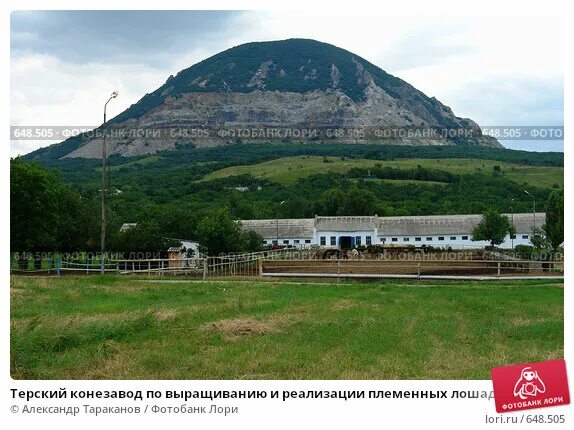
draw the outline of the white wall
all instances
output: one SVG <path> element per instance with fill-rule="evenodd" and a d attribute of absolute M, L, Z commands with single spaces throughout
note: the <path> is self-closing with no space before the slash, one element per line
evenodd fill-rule
<path fill-rule="evenodd" d="M 382 236 L 377 239 L 377 244 L 383 244 L 381 238 L 385 239 L 384 245 L 391 245 L 402 246 L 413 245 L 419 247 L 423 245 L 429 245 L 435 247 L 450 247 L 454 249 L 475 248 L 483 248 L 491 243 L 487 241 L 472 241 L 472 235 L 468 234 L 442 234 L 438 235 L 412 236 Z M 530 233 L 518 233 L 515 239 L 511 240 L 509 235 L 507 235 L 504 242 L 498 246 L 501 248 L 511 249 L 513 245 L 530 245 Z M 426 240 L 428 236 L 432 239 L 430 241 Z M 439 236 L 445 239 L 439 241 Z M 528 238 L 522 238 L 525 234 Z M 398 241 L 392 241 L 394 237 Z M 418 242 L 416 238 L 422 239 Z M 468 239 L 463 239 L 464 235 Z"/>
<path fill-rule="evenodd" d="M 320 239 L 323 235 L 326 240 L 325 248 L 336 248 L 339 243 L 339 238 L 343 236 L 361 237 L 361 245 L 366 246 L 366 237 L 370 235 L 372 245 L 383 245 L 382 238 L 385 239 L 384 245 L 406 246 L 411 245 L 417 247 L 424 245 L 436 247 L 450 247 L 454 249 L 477 248 L 483 248 L 491 244 L 486 241 L 472 241 L 472 235 L 450 234 L 415 236 L 378 236 L 375 230 L 364 231 L 345 232 L 323 231 L 315 231 L 315 237 L 311 239 L 307 238 L 299 238 L 279 239 L 278 245 L 289 245 L 297 247 L 306 248 L 316 245 L 320 246 Z M 531 245 L 530 240 L 530 233 L 517 233 L 516 238 L 512 241 L 508 235 L 505 240 L 499 247 L 505 249 L 511 249 L 513 245 Z M 276 238 L 264 238 L 265 244 L 270 245 L 277 239 Z M 331 245 L 331 237 L 335 237 L 335 241 L 336 245 Z M 305 243 L 305 240 L 311 240 L 311 243 Z M 426 240 L 428 236 L 432 239 L 430 241 Z M 438 240 L 442 236 L 445 240 Z M 466 235 L 468 239 L 462 239 Z M 398 241 L 392 241 L 394 237 Z M 416 241 L 417 237 L 422 240 Z M 522 237 L 527 235 L 527 239 Z M 406 237 L 409 241 L 404 241 Z M 284 243 L 285 239 L 289 243 Z M 299 243 L 295 243 L 298 239 Z"/>
<path fill-rule="evenodd" d="M 280 245 L 289 245 L 297 247 L 306 248 L 310 247 L 311 245 L 315 244 L 312 238 L 298 238 L 288 238 L 290 239 L 279 238 L 277 243 Z M 274 237 L 272 238 L 264 238 L 264 243 L 267 245 L 271 245 L 278 240 Z M 310 240 L 312 243 L 305 243 L 306 240 Z M 288 241 L 288 243 L 284 243 L 284 241 Z M 296 243 L 297 240 L 300 243 Z"/>
<path fill-rule="evenodd" d="M 359 235 L 361 238 L 361 245 L 366 245 L 366 237 L 369 236 L 371 237 L 371 244 L 377 244 L 377 237 L 376 230 L 364 230 L 348 232 L 334 231 L 324 231 L 316 230 L 314 239 L 317 244 L 320 244 L 320 239 L 323 235 L 326 239 L 326 247 L 338 247 L 340 237 L 349 236 L 355 238 Z M 336 245 L 332 246 L 330 240 L 331 237 L 335 237 L 335 241 Z"/>

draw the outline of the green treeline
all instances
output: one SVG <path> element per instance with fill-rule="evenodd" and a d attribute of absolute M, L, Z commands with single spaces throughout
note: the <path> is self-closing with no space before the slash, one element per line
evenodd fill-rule
<path fill-rule="evenodd" d="M 391 183 L 353 178 L 348 175 L 330 173 L 311 176 L 286 186 L 254 178 L 249 175 L 196 183 L 174 182 L 167 177 L 135 185 L 123 185 L 121 193 L 109 193 L 108 198 L 108 230 L 110 249 L 122 250 L 130 247 L 119 233 L 120 226 L 126 222 L 138 222 L 138 229 L 130 233 L 130 237 L 138 236 L 146 245 L 137 245 L 141 249 L 155 248 L 162 237 L 197 239 L 199 235 L 198 227 L 204 219 L 213 217 L 214 213 L 224 210 L 234 219 L 312 217 L 316 215 L 370 215 L 377 214 L 381 216 L 480 213 L 492 208 L 500 212 L 509 212 L 512 198 L 515 212 L 529 212 L 532 208 L 530 199 L 521 198 L 524 193 L 522 186 L 504 178 L 476 174 L 457 176 L 453 182 L 442 185 L 419 183 Z M 46 171 L 38 166 L 13 160 L 11 172 L 11 250 L 38 249 L 97 250 L 99 246 L 99 189 L 96 185 L 77 187 L 66 185 L 53 171 Z M 542 203 L 552 190 L 529 188 Z M 435 180 L 441 171 L 428 173 Z M 247 188 L 243 193 L 234 188 L 240 185 Z"/>

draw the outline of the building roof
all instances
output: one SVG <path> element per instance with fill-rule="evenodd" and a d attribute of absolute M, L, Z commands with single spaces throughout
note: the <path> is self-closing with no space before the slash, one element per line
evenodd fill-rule
<path fill-rule="evenodd" d="M 241 220 L 240 222 L 245 230 L 254 231 L 265 238 L 274 238 L 278 237 L 279 239 L 298 238 L 313 238 L 314 219 L 310 218 L 311 219 L 286 219 L 254 220 Z"/>
<path fill-rule="evenodd" d="M 400 236 L 432 235 L 447 234 L 472 234 L 472 232 L 481 219 L 482 215 L 439 215 L 437 216 L 414 216 L 392 217 L 378 217 L 377 226 L 379 236 L 385 236 L 389 235 Z M 519 213 L 514 215 L 506 214 L 509 218 L 512 218 L 515 228 L 518 233 L 528 233 L 532 230 L 534 218 L 532 213 Z M 536 225 L 540 227 L 545 223 L 545 213 L 536 213 Z"/>
<path fill-rule="evenodd" d="M 331 217 L 317 216 L 315 219 L 315 226 L 318 230 L 325 231 L 332 231 L 336 232 L 343 231 L 356 231 L 373 230 L 377 224 L 377 215 L 373 216 L 329 216 Z"/>
<path fill-rule="evenodd" d="M 313 238 L 314 228 L 318 231 L 347 232 L 377 230 L 379 236 L 405 236 L 455 234 L 472 234 L 473 230 L 480 221 L 482 216 L 474 213 L 474 215 L 451 215 L 386 217 L 370 216 L 336 216 L 330 217 L 316 216 L 315 218 L 295 219 L 240 220 L 244 229 L 254 231 L 266 239 Z M 505 214 L 512 219 L 517 233 L 528 233 L 532 231 L 534 218 L 532 213 L 517 213 L 513 215 Z M 536 213 L 536 226 L 541 227 L 545 222 L 545 213 Z"/>
<path fill-rule="evenodd" d="M 137 226 L 137 223 L 123 223 L 121 227 L 120 228 L 120 232 L 124 232 L 128 230 Z"/>

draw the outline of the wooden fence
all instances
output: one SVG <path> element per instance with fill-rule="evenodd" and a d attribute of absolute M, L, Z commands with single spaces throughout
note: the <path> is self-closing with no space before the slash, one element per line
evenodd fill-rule
<path fill-rule="evenodd" d="M 274 277 L 314 277 L 337 278 L 400 278 L 423 279 L 511 279 L 536 279 L 541 277 L 558 278 L 563 278 L 563 263 L 553 263 L 525 260 L 518 261 L 472 260 L 362 260 L 333 259 L 331 260 L 316 260 L 262 261 L 261 268 L 261 276 Z"/>
<path fill-rule="evenodd" d="M 408 260 L 392 259 L 343 259 L 339 258 L 317 259 L 312 250 L 281 249 L 254 253 L 194 258 L 171 259 L 123 260 L 109 261 L 105 266 L 105 273 L 174 276 L 180 275 L 200 278 L 279 277 L 368 278 L 462 279 L 501 279 L 510 278 L 517 279 L 542 278 L 563 278 L 564 270 L 564 261 L 554 262 L 526 260 L 488 260 L 466 259 L 453 260 L 430 258 Z M 11 269 L 11 273 L 56 276 L 69 274 L 86 275 L 102 273 L 99 263 L 81 263 L 56 260 L 42 265 L 36 270 L 20 268 Z"/>

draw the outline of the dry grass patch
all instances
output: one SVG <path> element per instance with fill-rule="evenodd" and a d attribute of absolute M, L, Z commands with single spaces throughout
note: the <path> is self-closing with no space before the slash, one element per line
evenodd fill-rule
<path fill-rule="evenodd" d="M 78 374 L 72 377 L 82 379 L 108 379 L 110 375 L 117 375 L 116 379 L 131 379 L 135 365 L 134 359 L 128 350 L 123 346 L 112 340 L 104 342 L 98 349 L 105 358 L 98 360 Z"/>
<path fill-rule="evenodd" d="M 353 307 L 358 306 L 357 305 L 354 301 L 346 299 L 345 299 L 335 302 L 332 306 L 332 310 L 336 311 L 340 311 L 349 309 Z"/>
<path fill-rule="evenodd" d="M 160 309 L 154 312 L 155 317 L 158 321 L 162 321 L 174 319 L 177 315 L 176 311 L 172 309 Z"/>
<path fill-rule="evenodd" d="M 259 321 L 252 318 L 238 318 L 236 319 L 229 319 L 213 322 L 202 326 L 202 329 L 207 330 L 212 330 L 220 332 L 225 338 L 232 340 L 245 336 L 261 336 L 279 331 L 277 327 L 270 322 Z"/>
<path fill-rule="evenodd" d="M 548 320 L 547 318 L 527 318 L 522 316 L 518 316 L 511 319 L 510 322 L 513 326 L 526 326 L 531 324 L 542 323 Z"/>

